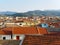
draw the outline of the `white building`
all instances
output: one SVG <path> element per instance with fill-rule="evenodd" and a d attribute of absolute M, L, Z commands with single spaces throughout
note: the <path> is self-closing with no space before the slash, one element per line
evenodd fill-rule
<path fill-rule="evenodd" d="M 0 30 L 0 40 L 11 40 L 11 35 L 9 34 L 7 33 L 10 33 L 3 30 Z"/>

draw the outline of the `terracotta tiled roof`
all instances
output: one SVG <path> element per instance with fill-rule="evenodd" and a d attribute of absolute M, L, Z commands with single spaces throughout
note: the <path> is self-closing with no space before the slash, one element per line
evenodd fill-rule
<path fill-rule="evenodd" d="M 6 27 L 8 28 L 4 28 L 0 29 L 0 35 L 11 35 L 12 33 L 12 27 Z"/>
<path fill-rule="evenodd" d="M 4 35 L 6 33 L 4 31 L 0 30 L 0 35 Z"/>
<path fill-rule="evenodd" d="M 51 34 L 47 34 L 42 36 L 40 35 L 26 35 L 24 40 L 22 44 L 23 45 L 60 45 L 60 37 L 57 33 L 57 35 Z"/>
<path fill-rule="evenodd" d="M 41 34 L 48 34 L 47 29 L 45 28 L 37 27 L 37 29 L 40 35 Z"/>
<path fill-rule="evenodd" d="M 14 27 L 12 31 L 13 34 L 47 34 L 47 30 L 45 28 L 35 27 Z"/>
<path fill-rule="evenodd" d="M 51 24 L 57 28 L 59 28 L 60 27 L 58 23 L 52 23 L 54 24 Z"/>
<path fill-rule="evenodd" d="M 0 22 L 4 22 L 4 20 L 0 20 Z"/>
<path fill-rule="evenodd" d="M 36 28 L 37 27 L 14 27 L 12 33 L 15 34 L 38 34 L 38 32 Z"/>
<path fill-rule="evenodd" d="M 60 24 L 60 20 L 59 22 L 56 23 Z"/>
<path fill-rule="evenodd" d="M 0 35 L 9 35 L 13 32 L 9 31 L 0 30 Z"/>
<path fill-rule="evenodd" d="M 49 27 L 51 25 L 56 27 L 54 28 L 60 28 L 60 24 L 59 26 L 60 22 L 53 23 L 51 22 L 47 24 L 49 24 Z"/>
<path fill-rule="evenodd" d="M 9 33 L 16 34 L 47 34 L 47 30 L 45 28 L 37 27 L 31 26 L 33 27 L 10 27 L 2 28 L 1 30 L 5 32 L 6 33 L 11 32 Z"/>
<path fill-rule="evenodd" d="M 5 27 L 7 28 L 3 28 L 0 30 L 11 31 L 13 30 L 13 27 Z"/>

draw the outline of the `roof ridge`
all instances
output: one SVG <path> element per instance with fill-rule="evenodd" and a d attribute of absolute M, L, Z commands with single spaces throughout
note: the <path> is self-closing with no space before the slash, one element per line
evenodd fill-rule
<path fill-rule="evenodd" d="M 38 27 L 36 27 L 38 32 L 38 34 L 43 34 L 41 33 L 45 34 L 43 33 L 44 31 L 45 29 L 45 33 L 48 34 L 48 32 L 46 28 Z M 42 31 L 43 31 L 43 32 L 42 32 Z"/>
<path fill-rule="evenodd" d="M 39 35 L 40 33 L 40 32 L 37 26 L 36 28 Z"/>

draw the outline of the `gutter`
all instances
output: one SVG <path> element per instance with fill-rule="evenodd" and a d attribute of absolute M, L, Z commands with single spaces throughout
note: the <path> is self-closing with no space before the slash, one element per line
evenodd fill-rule
<path fill-rule="evenodd" d="M 25 38 L 25 34 L 24 36 L 19 45 L 22 45 Z"/>

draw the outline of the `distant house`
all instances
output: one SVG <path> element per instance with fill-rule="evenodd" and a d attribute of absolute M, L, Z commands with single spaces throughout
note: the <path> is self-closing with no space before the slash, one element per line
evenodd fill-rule
<path fill-rule="evenodd" d="M 48 27 L 48 24 L 44 23 L 37 25 L 44 28 L 46 28 Z"/>
<path fill-rule="evenodd" d="M 16 23 L 16 25 L 24 27 L 23 26 L 27 24 L 23 22 L 19 22 L 21 23 Z"/>
<path fill-rule="evenodd" d="M 55 23 L 50 22 L 48 23 L 50 27 L 56 28 L 60 28 L 60 22 L 53 22 Z"/>
<path fill-rule="evenodd" d="M 3 24 L 3 22 L 0 22 L 0 26 L 4 25 Z"/>
<path fill-rule="evenodd" d="M 4 28 L 5 26 L 4 22 L 0 22 L 0 28 Z"/>
<path fill-rule="evenodd" d="M 11 40 L 12 38 L 12 27 L 7 27 L 0 29 L 0 40 Z"/>

